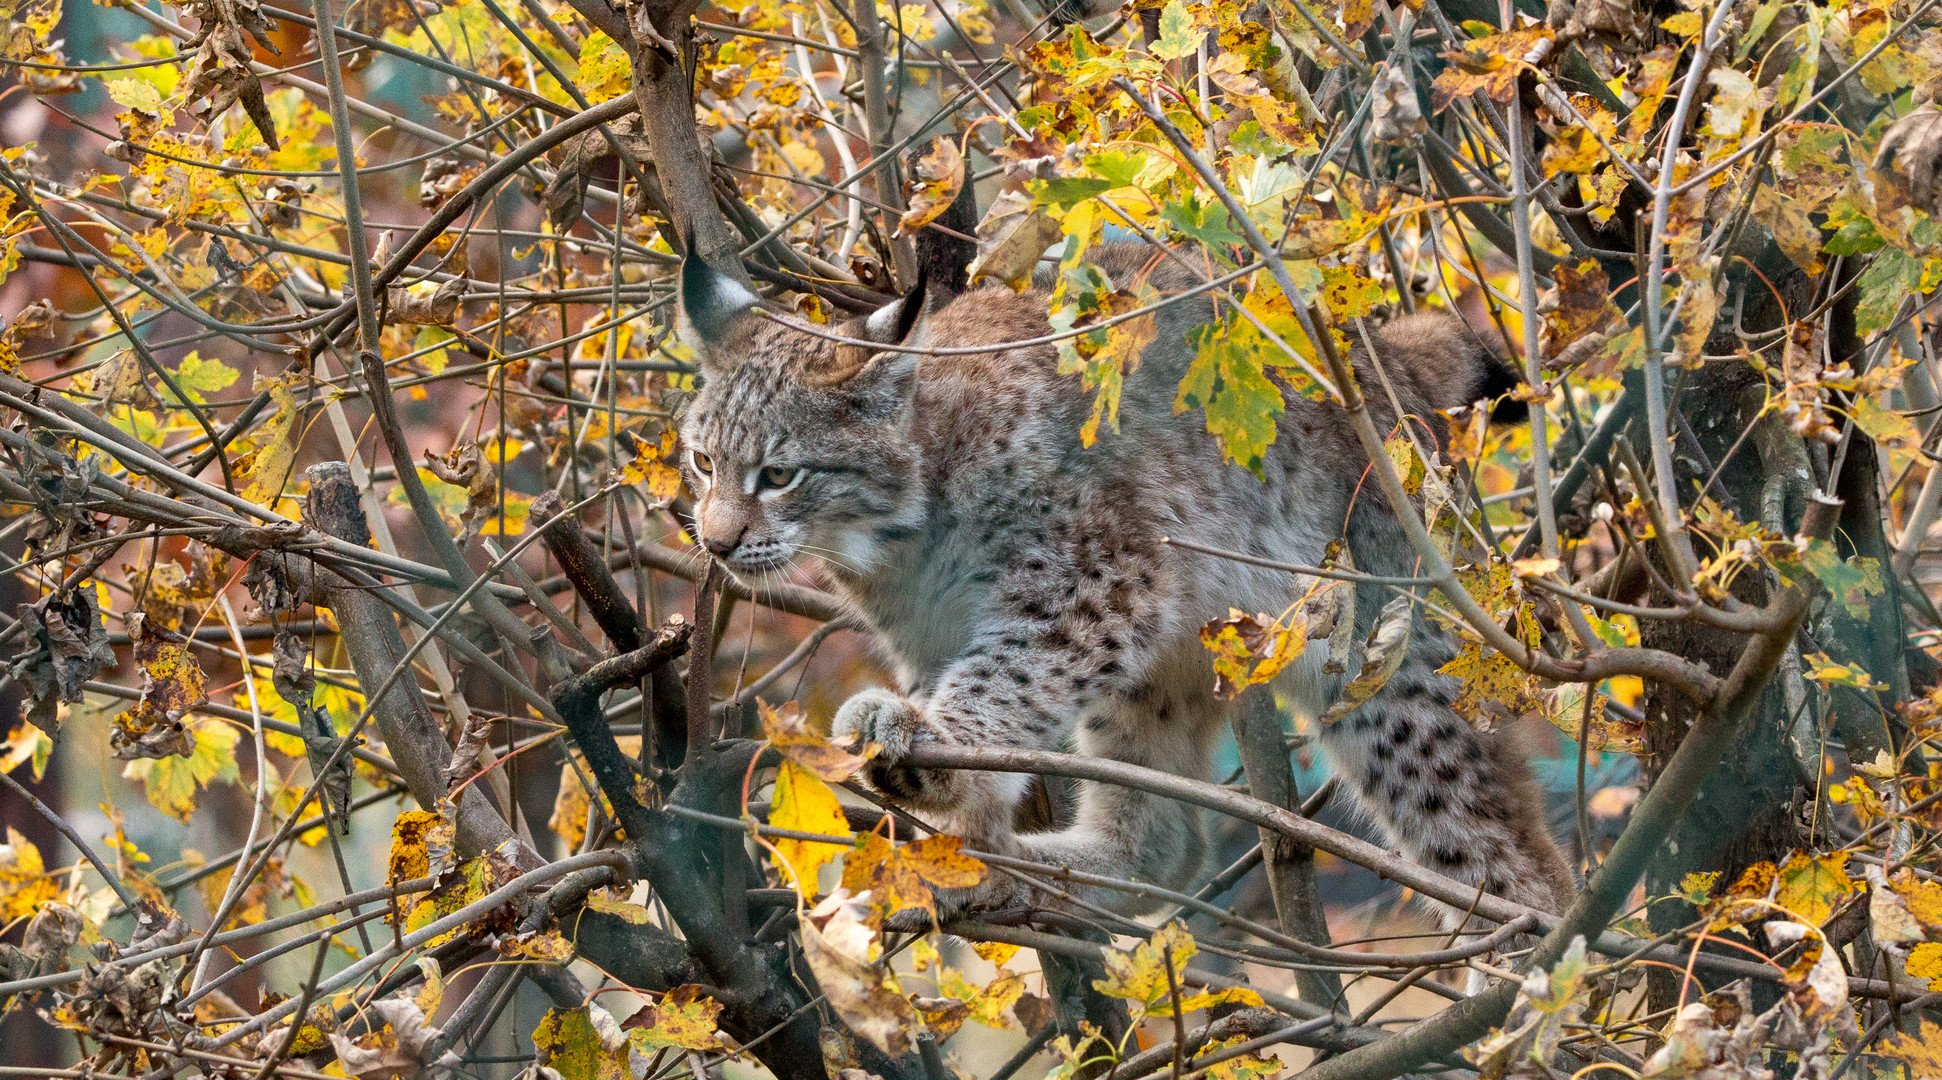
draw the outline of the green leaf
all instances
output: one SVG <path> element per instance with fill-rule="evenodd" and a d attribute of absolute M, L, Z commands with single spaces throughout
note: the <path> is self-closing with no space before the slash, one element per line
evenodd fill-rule
<path fill-rule="evenodd" d="M 162 94 L 156 86 L 144 80 L 134 78 L 106 79 L 105 84 L 110 99 L 127 108 L 155 115 L 163 111 Z"/>
<path fill-rule="evenodd" d="M 627 1046 L 623 1043 L 618 1049 L 610 1050 L 603 1045 L 592 1018 L 591 1007 L 583 1006 L 572 1010 L 549 1009 L 532 1034 L 532 1040 L 539 1064 L 556 1072 L 562 1080 L 625 1080 L 630 1076 Z"/>
<path fill-rule="evenodd" d="M 1857 333 L 1868 334 L 1884 329 L 1893 322 L 1906 296 L 1924 292 L 1942 277 L 1942 260 L 1917 258 L 1895 248 L 1883 248 L 1875 257 L 1858 281 L 1860 297 L 1855 309 L 1855 325 Z"/>
<path fill-rule="evenodd" d="M 1116 185 L 1110 180 L 1082 177 L 1063 177 L 1042 181 L 1035 194 L 1039 206 L 1054 206 L 1067 210 L 1084 201 L 1112 189 Z"/>
<path fill-rule="evenodd" d="M 1111 182 L 1114 187 L 1132 186 L 1148 164 L 1146 157 L 1115 150 L 1111 150 L 1087 157 L 1084 161 L 1085 166 L 1101 178 Z"/>
<path fill-rule="evenodd" d="M 1173 404 L 1176 414 L 1198 406 L 1205 410 L 1207 427 L 1219 443 L 1225 456 L 1265 481 L 1265 452 L 1277 435 L 1275 418 L 1284 412 L 1284 402 L 1279 388 L 1266 374 L 1260 362 L 1260 350 L 1250 346 L 1256 335 L 1236 336 L 1225 323 L 1194 328 L 1186 336 L 1197 352 Z"/>
<path fill-rule="evenodd" d="M 1830 254 L 1844 256 L 1860 255 L 1876 251 L 1884 245 L 1884 241 L 1872 222 L 1865 218 L 1856 218 L 1844 224 L 1824 246 L 1824 250 Z"/>
<path fill-rule="evenodd" d="M 1821 581 L 1855 619 L 1868 619 L 1870 611 L 1867 597 L 1884 591 L 1878 560 L 1858 556 L 1843 561 L 1832 544 L 1824 540 L 1810 539 L 1801 557 L 1803 565 Z"/>
<path fill-rule="evenodd" d="M 1205 34 L 1197 31 L 1192 18 L 1182 0 L 1170 0 L 1162 10 L 1159 21 L 1159 36 L 1148 48 L 1150 55 L 1165 60 L 1177 59 L 1196 53 Z"/>
<path fill-rule="evenodd" d="M 239 738 L 237 730 L 226 722 L 199 716 L 184 719 L 191 726 L 194 737 L 194 750 L 189 757 L 171 756 L 159 759 L 146 758 L 130 761 L 122 773 L 125 778 L 142 780 L 151 804 L 186 825 L 197 805 L 198 790 L 216 781 L 238 782 L 240 776 L 234 750 Z"/>
<path fill-rule="evenodd" d="M 1216 202 L 1202 205 L 1194 193 L 1190 193 L 1183 202 L 1165 204 L 1160 216 L 1178 232 L 1217 250 L 1243 244 L 1244 240 L 1230 228 L 1230 217 L 1225 207 Z"/>
<path fill-rule="evenodd" d="M 420 327 L 413 343 L 412 350 L 418 352 L 428 349 L 435 345 L 442 346 L 423 353 L 418 358 L 432 375 L 443 373 L 448 361 L 448 353 L 442 344 L 456 339 L 456 334 L 443 327 L 426 325 Z"/>
<path fill-rule="evenodd" d="M 218 360 L 201 358 L 198 353 L 193 351 L 182 359 L 173 376 L 191 402 L 198 404 L 205 403 L 205 395 L 219 392 L 234 384 L 239 377 L 239 372 Z M 169 404 L 182 405 L 180 400 L 171 400 Z"/>
<path fill-rule="evenodd" d="M 1872 396 L 1862 396 L 1854 402 L 1851 414 L 1855 422 L 1879 445 L 1892 450 L 1913 450 L 1920 444 L 1921 438 L 1916 426 L 1906 415 L 1883 407 Z"/>

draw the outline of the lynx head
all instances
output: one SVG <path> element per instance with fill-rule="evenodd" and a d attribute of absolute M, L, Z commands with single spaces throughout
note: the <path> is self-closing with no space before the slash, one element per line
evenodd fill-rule
<path fill-rule="evenodd" d="M 919 459 L 911 430 L 918 357 L 893 350 L 922 336 L 916 325 L 923 308 L 923 285 L 871 315 L 831 328 L 836 336 L 877 343 L 882 349 L 839 344 L 771 315 L 748 289 L 691 255 L 683 261 L 677 327 L 699 356 L 705 384 L 682 418 L 683 464 L 696 501 L 697 540 L 738 575 L 780 570 L 800 552 L 811 553 L 849 574 L 863 575 L 878 563 L 881 545 L 912 532 L 923 514 Z"/>

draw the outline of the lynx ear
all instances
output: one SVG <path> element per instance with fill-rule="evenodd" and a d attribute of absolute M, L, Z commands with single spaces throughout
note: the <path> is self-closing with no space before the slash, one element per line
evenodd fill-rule
<path fill-rule="evenodd" d="M 836 333 L 849 341 L 838 345 L 830 359 L 804 374 L 813 385 L 828 388 L 841 387 L 860 390 L 865 382 L 876 382 L 885 367 L 907 360 L 913 362 L 902 366 L 914 366 L 914 359 L 905 354 L 887 353 L 890 349 L 911 344 L 918 331 L 918 325 L 924 313 L 927 290 L 926 277 L 921 271 L 918 280 L 910 292 L 863 318 L 853 319 L 837 327 Z M 870 342 L 866 346 L 852 342 Z"/>
<path fill-rule="evenodd" d="M 917 282 L 907 294 L 874 312 L 862 321 L 862 331 L 857 337 L 888 346 L 906 344 L 924 311 L 928 287 L 928 272 L 920 272 Z"/>
<path fill-rule="evenodd" d="M 925 309 L 926 281 L 923 273 L 909 293 L 864 318 L 852 320 L 840 327 L 841 336 L 873 343 L 877 348 L 847 343 L 838 346 L 828 367 L 811 380 L 817 385 L 838 390 L 850 398 L 866 422 L 887 422 L 904 415 L 914 386 L 919 357 L 898 348 L 910 345 L 924 335 L 919 325 Z"/>
<path fill-rule="evenodd" d="M 738 326 L 760 302 L 759 298 L 739 282 L 715 270 L 696 254 L 693 234 L 691 230 L 687 238 L 687 253 L 682 260 L 678 308 L 678 329 L 683 339 L 696 349 L 706 369 L 725 367 L 728 358 L 721 346 L 727 343 Z"/>

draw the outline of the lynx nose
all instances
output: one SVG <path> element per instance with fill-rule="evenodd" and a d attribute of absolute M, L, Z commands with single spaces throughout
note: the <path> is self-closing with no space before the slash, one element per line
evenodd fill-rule
<path fill-rule="evenodd" d="M 719 558 L 724 558 L 736 549 L 747 532 L 747 526 L 743 524 L 737 528 L 733 536 L 729 538 L 704 536 L 702 540 L 704 548 L 712 555 Z"/>

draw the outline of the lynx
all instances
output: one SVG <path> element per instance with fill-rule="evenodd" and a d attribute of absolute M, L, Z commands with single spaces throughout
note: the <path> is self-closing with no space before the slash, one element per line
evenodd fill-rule
<path fill-rule="evenodd" d="M 1416 559 L 1374 483 L 1361 483 L 1367 462 L 1340 408 L 1290 393 L 1261 478 L 1226 461 L 1198 412 L 1175 413 L 1174 398 L 1193 355 L 1184 335 L 1216 315 L 1201 296 L 1163 309 L 1156 337 L 1124 384 L 1116 432 L 1081 445 L 1092 394 L 1058 369 L 1055 346 L 1008 344 L 1049 334 L 1045 290 L 973 289 L 926 313 L 920 290 L 833 333 L 877 348 L 838 343 L 781 318 L 756 314 L 757 296 L 693 258 L 683 268 L 680 318 L 706 379 L 680 424 L 701 543 L 734 574 L 750 580 L 782 572 L 804 554 L 879 638 L 895 672 L 896 690 L 866 689 L 842 704 L 833 726 L 882 745 L 865 778 L 882 795 L 982 850 L 1182 888 L 1203 868 L 1199 814 L 1168 800 L 1105 784 L 1083 784 L 1069 825 L 1022 835 L 1013 823 L 1028 780 L 1015 774 L 920 770 L 899 763 L 922 742 L 1064 749 L 1200 778 L 1233 704 L 1218 700 L 1199 628 L 1233 609 L 1280 612 L 1311 583 L 1293 574 L 1191 552 L 1163 537 L 1314 566 L 1339 538 L 1363 572 L 1409 576 Z M 1543 823 L 1540 797 L 1519 754 L 1452 712 L 1458 681 L 1437 671 L 1454 653 L 1449 637 L 1418 613 L 1406 662 L 1376 697 L 1320 733 L 1320 742 L 1365 809 L 1412 860 L 1517 901 L 1557 911 L 1570 895 L 1570 876 Z M 1516 381 L 1454 316 L 1425 314 L 1392 319 L 1374 336 L 1402 409 L 1434 426 L 1436 412 L 1500 394 Z M 1147 246 L 1101 246 L 1091 260 L 1121 285 L 1140 277 L 1164 295 L 1197 283 Z M 1317 714 L 1341 689 L 1323 648 L 1311 648 L 1281 675 L 1282 686 Z M 1391 593 L 1357 584 L 1356 641 L 1365 638 Z M 1033 900 L 996 875 L 965 903 L 983 908 Z M 1394 423 L 1384 394 L 1370 393 L 1379 426 Z M 990 348 L 975 355 L 924 355 L 936 347 Z M 1375 387 L 1366 355 L 1353 360 Z"/>

